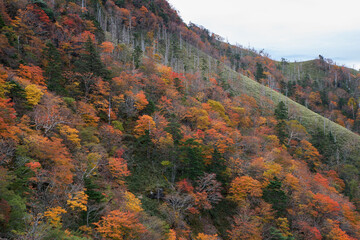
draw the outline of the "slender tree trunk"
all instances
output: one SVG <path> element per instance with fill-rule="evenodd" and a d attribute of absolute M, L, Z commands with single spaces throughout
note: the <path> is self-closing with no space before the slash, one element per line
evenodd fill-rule
<path fill-rule="evenodd" d="M 182 49 L 182 35 L 180 31 L 180 49 Z"/>
<path fill-rule="evenodd" d="M 110 126 L 111 122 L 111 94 L 109 94 L 109 101 L 108 116 L 108 123 Z"/>

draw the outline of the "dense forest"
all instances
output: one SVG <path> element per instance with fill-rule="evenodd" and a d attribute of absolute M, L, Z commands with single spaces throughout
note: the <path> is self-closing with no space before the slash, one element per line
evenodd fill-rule
<path fill-rule="evenodd" d="M 65 239 L 69 240 L 102 239 L 156 239 L 173 240 L 262 239 L 285 240 L 299 239 L 350 240 L 360 239 L 360 135 L 360 73 L 322 57 L 306 62 L 273 61 L 265 52 L 228 44 L 223 38 L 201 26 L 191 23 L 186 25 L 172 6 L 164 0 L 0 0 L 0 239 Z"/>

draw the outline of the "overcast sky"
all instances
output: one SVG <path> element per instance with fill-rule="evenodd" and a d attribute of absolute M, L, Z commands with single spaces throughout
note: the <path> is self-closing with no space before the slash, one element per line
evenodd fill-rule
<path fill-rule="evenodd" d="M 317 58 L 319 54 L 331 59 L 339 65 L 345 64 L 350 67 L 360 68 L 360 0 L 354 0 L 229 0 L 168 0 L 173 7 L 178 10 L 185 23 L 192 22 L 202 26 L 223 37 L 233 44 L 237 43 L 247 47 L 253 47 L 258 50 L 264 49 L 273 59 L 280 60 L 282 57 L 294 61 L 299 61 Z"/>

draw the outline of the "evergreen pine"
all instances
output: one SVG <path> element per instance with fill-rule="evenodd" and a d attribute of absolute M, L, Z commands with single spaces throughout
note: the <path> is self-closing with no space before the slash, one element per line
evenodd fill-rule
<path fill-rule="evenodd" d="M 256 69 L 255 78 L 258 82 L 261 79 L 265 78 L 267 76 L 265 76 L 263 67 L 261 63 L 256 63 Z"/>
<path fill-rule="evenodd" d="M 6 27 L 6 25 L 3 19 L 1 13 L 0 15 L 0 29 L 2 29 L 5 25 Z"/>
<path fill-rule="evenodd" d="M 287 120 L 288 118 L 288 111 L 286 106 L 284 102 L 282 101 L 280 101 L 275 110 L 275 116 L 277 120 Z"/>
<path fill-rule="evenodd" d="M 286 122 L 284 120 L 280 120 L 276 126 L 275 125 L 276 132 L 277 130 L 277 135 L 280 142 L 280 144 L 286 144 L 287 133 L 286 130 Z"/>
<path fill-rule="evenodd" d="M 101 76 L 105 79 L 109 78 L 109 73 L 105 68 L 101 60 L 100 56 L 96 50 L 95 46 L 93 42 L 90 37 L 89 37 L 85 43 L 85 51 L 75 63 L 76 69 L 76 71 L 82 73 L 86 73 L 90 72 L 97 76 Z"/>
<path fill-rule="evenodd" d="M 286 214 L 286 210 L 288 203 L 288 198 L 284 191 L 282 190 L 281 189 L 282 183 L 275 177 L 273 181 L 270 181 L 270 182 L 267 187 L 263 190 L 263 196 L 262 198 L 267 202 L 272 204 L 272 208 L 277 211 L 277 215 L 279 216 L 283 216 Z"/>
<path fill-rule="evenodd" d="M 138 46 L 136 46 L 133 53 L 134 64 L 136 69 L 140 67 L 140 65 L 142 54 L 143 53 L 140 47 Z"/>
<path fill-rule="evenodd" d="M 278 121 L 278 123 L 276 126 L 277 135 L 279 139 L 281 144 L 285 144 L 286 142 L 287 135 L 286 128 L 286 121 L 288 118 L 288 111 L 286 106 L 282 100 L 277 106 L 275 110 L 275 116 Z"/>
<path fill-rule="evenodd" d="M 47 86 L 50 91 L 54 91 L 58 93 L 63 93 L 64 91 L 62 84 L 63 77 L 62 76 L 62 72 L 63 65 L 59 51 L 56 48 L 51 42 L 50 42 L 46 44 L 46 47 L 44 51 L 45 58 L 46 58 L 48 63 L 47 64 L 45 68 L 45 75 L 47 79 Z"/>
<path fill-rule="evenodd" d="M 183 164 L 183 171 L 181 175 L 185 177 L 186 178 L 193 180 L 197 179 L 200 176 L 202 176 L 205 169 L 204 159 L 204 155 L 202 151 L 199 147 L 199 143 L 195 142 L 194 139 L 189 139 L 183 144 L 185 145 L 180 147 L 180 154 L 181 152 L 180 160 Z"/>

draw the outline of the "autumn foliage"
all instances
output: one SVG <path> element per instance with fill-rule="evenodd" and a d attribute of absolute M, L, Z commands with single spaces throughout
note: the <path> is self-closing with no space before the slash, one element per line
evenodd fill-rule
<path fill-rule="evenodd" d="M 134 213 L 128 212 L 123 212 L 116 210 L 111 212 L 107 215 L 102 218 L 99 222 L 95 223 L 96 229 L 101 235 L 103 237 L 107 239 L 127 240 L 139 238 L 142 234 L 146 232 L 146 228 L 139 222 Z"/>
<path fill-rule="evenodd" d="M 166 0 L 144 1 L 107 0 L 101 1 L 17 1 L 0 1 L 0 239 L 164 239 L 174 240 L 261 239 L 352 239 L 360 239 L 359 140 L 351 131 L 360 132 L 360 114 L 358 94 L 360 74 L 321 56 L 313 61 L 291 63 L 271 60 L 266 53 L 226 43 L 223 38 L 203 27 L 183 22 L 177 12 Z M 303 104 L 306 109 L 294 104 L 289 98 Z M 310 114 L 310 109 L 326 117 Z"/>
<path fill-rule="evenodd" d="M 231 186 L 229 191 L 231 199 L 238 202 L 241 202 L 245 200 L 247 196 L 254 197 L 261 197 L 262 195 L 262 190 L 261 188 L 262 186 L 260 182 L 248 176 L 244 176 L 240 177 L 237 177 L 232 181 Z"/>
<path fill-rule="evenodd" d="M 124 151 L 120 150 L 115 154 L 118 155 L 114 158 L 109 158 L 109 169 L 111 173 L 116 180 L 115 180 L 118 184 L 123 185 L 124 183 L 124 179 L 125 177 L 130 175 L 130 171 L 128 169 L 126 161 L 122 157 L 123 152 Z"/>

